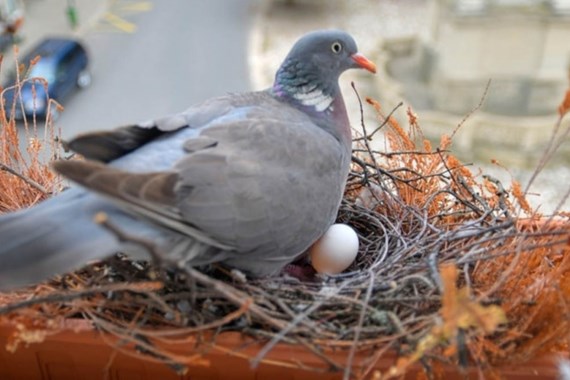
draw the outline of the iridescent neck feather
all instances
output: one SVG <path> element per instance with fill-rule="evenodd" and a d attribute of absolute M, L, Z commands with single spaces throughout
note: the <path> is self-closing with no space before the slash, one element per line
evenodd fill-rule
<path fill-rule="evenodd" d="M 308 65 L 292 59 L 287 59 L 277 72 L 273 88 L 273 92 L 276 96 L 288 99 L 300 105 L 314 109 L 317 112 L 324 112 L 329 113 L 334 111 L 334 101 L 339 92 L 338 87 L 338 78 L 328 78 L 328 80 L 324 80 L 315 75 L 320 71 Z"/>

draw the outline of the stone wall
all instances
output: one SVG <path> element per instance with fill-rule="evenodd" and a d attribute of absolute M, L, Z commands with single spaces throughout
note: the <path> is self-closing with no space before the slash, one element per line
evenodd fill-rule
<path fill-rule="evenodd" d="M 503 8 L 491 9 L 483 13 L 467 14 L 458 13 L 449 1 L 440 0 L 434 3 L 432 34 L 425 42 L 427 52 L 436 52 L 430 59 L 434 60 L 429 83 L 436 109 L 459 114 L 467 112 L 473 107 L 474 96 L 479 98 L 489 79 L 493 81 L 482 110 L 492 113 L 517 116 L 530 115 L 544 115 L 552 112 L 557 106 L 567 86 L 570 63 L 570 16 L 556 14 L 543 8 Z"/>

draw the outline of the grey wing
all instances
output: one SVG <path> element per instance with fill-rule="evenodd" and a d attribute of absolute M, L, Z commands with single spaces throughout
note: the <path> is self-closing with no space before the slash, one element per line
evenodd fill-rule
<path fill-rule="evenodd" d="M 193 238 L 208 245 L 225 250 L 233 250 L 230 246 L 220 243 L 205 232 L 197 228 L 183 219 L 178 211 L 177 204 L 176 183 L 179 177 L 173 172 L 130 173 L 111 166 L 92 161 L 73 161 L 61 160 L 53 163 L 54 170 L 75 182 L 106 197 L 126 211 L 144 218 L 162 227 Z"/>
<path fill-rule="evenodd" d="M 183 112 L 147 121 L 133 125 L 123 126 L 110 130 L 90 132 L 79 135 L 69 141 L 62 141 L 64 149 L 78 153 L 89 159 L 107 163 L 113 161 L 130 153 L 161 136 L 189 126 L 195 129 L 199 129 L 207 125 L 214 120 L 232 111 L 236 102 L 235 97 L 227 96 L 211 99 L 193 106 Z"/>

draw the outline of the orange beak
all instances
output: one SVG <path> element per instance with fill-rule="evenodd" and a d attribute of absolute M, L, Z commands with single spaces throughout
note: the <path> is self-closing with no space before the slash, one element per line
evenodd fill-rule
<path fill-rule="evenodd" d="M 376 73 L 376 66 L 373 62 L 368 59 L 363 55 L 359 53 L 354 53 L 351 57 L 356 63 L 358 66 L 362 68 L 367 70 L 372 73 Z"/>

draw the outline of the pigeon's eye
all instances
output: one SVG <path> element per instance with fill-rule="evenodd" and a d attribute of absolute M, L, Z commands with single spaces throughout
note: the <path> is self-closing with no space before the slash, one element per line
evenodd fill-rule
<path fill-rule="evenodd" d="M 331 46 L 331 50 L 336 54 L 340 53 L 342 50 L 342 46 L 340 42 L 334 42 Z"/>

